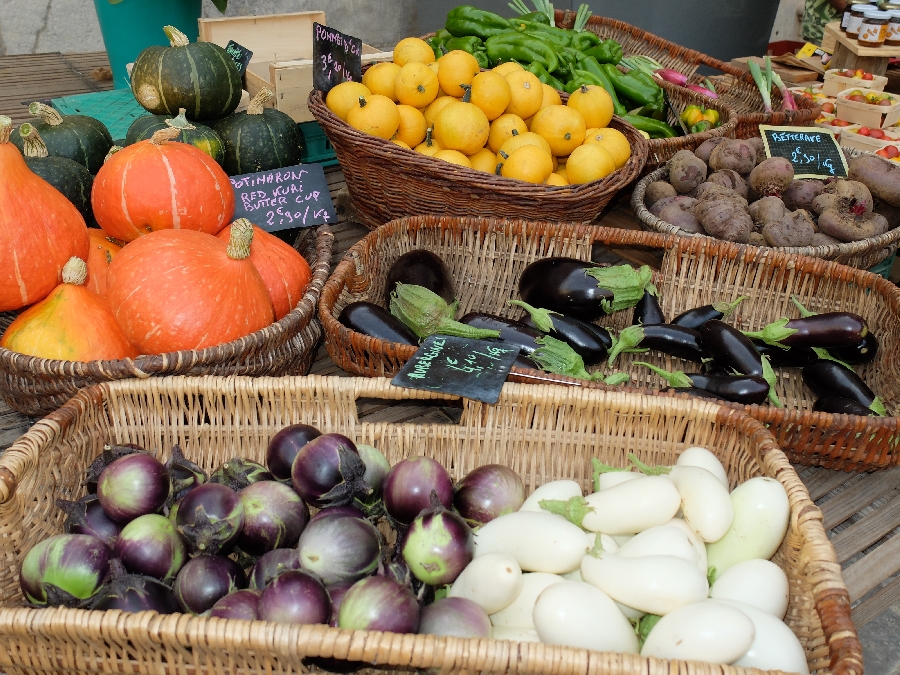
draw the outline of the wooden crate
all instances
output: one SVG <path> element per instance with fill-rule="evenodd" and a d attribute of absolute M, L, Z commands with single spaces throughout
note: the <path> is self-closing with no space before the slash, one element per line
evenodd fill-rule
<path fill-rule="evenodd" d="M 232 39 L 254 53 L 246 72 L 246 88 L 251 97 L 266 86 L 276 95 L 266 105 L 288 114 L 298 123 L 312 121 L 313 117 L 308 109 L 307 100 L 312 87 L 313 22 L 326 25 L 326 14 L 320 11 L 303 12 L 260 16 L 249 16 L 199 20 L 199 40 L 213 42 L 223 47 Z M 392 54 L 364 44 L 362 48 L 362 64 L 392 59 Z"/>

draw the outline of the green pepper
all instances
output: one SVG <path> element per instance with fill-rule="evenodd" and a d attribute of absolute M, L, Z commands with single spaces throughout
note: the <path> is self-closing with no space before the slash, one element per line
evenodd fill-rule
<path fill-rule="evenodd" d="M 556 52 L 552 47 L 538 38 L 525 34 L 513 32 L 494 36 L 487 40 L 485 45 L 489 61 L 494 65 L 514 60 L 523 63 L 540 62 L 549 73 L 556 70 L 559 64 Z"/>
<path fill-rule="evenodd" d="M 702 133 L 707 131 L 713 128 L 712 123 L 708 120 L 702 120 L 690 126 L 690 131 L 692 134 L 697 133 Z"/>
<path fill-rule="evenodd" d="M 535 61 L 524 66 L 525 70 L 535 75 L 544 84 L 546 84 L 560 91 L 563 91 L 563 84 L 547 71 L 540 62 Z"/>
<path fill-rule="evenodd" d="M 480 68 L 489 68 L 489 61 L 485 49 L 483 41 L 478 36 L 467 36 L 465 37 L 453 37 L 447 40 L 443 46 L 446 52 L 457 50 L 461 50 L 473 55 L 478 63 Z"/>
<path fill-rule="evenodd" d="M 595 34 L 589 31 L 582 31 L 575 33 L 571 40 L 571 46 L 576 49 L 582 52 L 585 52 L 601 45 L 602 43 L 601 39 Z"/>
<path fill-rule="evenodd" d="M 676 136 L 675 130 L 670 126 L 664 122 L 650 118 L 632 115 L 623 115 L 622 119 L 633 126 L 637 129 L 645 132 L 652 138 L 668 138 Z"/>
<path fill-rule="evenodd" d="M 453 9 L 448 13 L 445 27 L 447 31 L 455 37 L 476 36 L 484 40 L 496 35 L 511 31 L 512 27 L 508 20 L 494 13 L 482 10 L 470 5 L 462 5 Z"/>
<path fill-rule="evenodd" d="M 566 48 L 571 45 L 572 31 L 553 27 L 542 23 L 530 21 L 523 21 L 518 18 L 510 20 L 510 23 L 515 30 L 521 33 L 535 34 L 559 50 Z"/>
<path fill-rule="evenodd" d="M 582 51 L 589 56 L 593 56 L 601 64 L 611 64 L 615 65 L 619 63 L 623 56 L 622 46 L 614 39 L 603 40 L 600 45 Z"/>
<path fill-rule="evenodd" d="M 578 62 L 578 72 L 586 71 L 595 77 L 599 82 L 599 86 L 602 86 L 610 96 L 612 100 L 615 114 L 620 116 L 626 114 L 627 110 L 619 100 L 613 84 L 594 57 L 586 56 Z"/>
<path fill-rule="evenodd" d="M 443 44 L 440 40 L 435 37 L 430 37 L 425 40 L 426 42 L 431 48 L 434 54 L 436 60 L 438 59 L 445 53 L 443 49 Z"/>
<path fill-rule="evenodd" d="M 591 83 L 586 81 L 578 76 L 576 76 L 564 85 L 564 91 L 569 94 L 571 94 L 578 89 L 583 86 L 590 85 Z"/>
<path fill-rule="evenodd" d="M 546 13 L 538 11 L 520 15 L 510 19 L 511 24 L 517 21 L 537 22 L 550 26 L 550 21 L 548 16 Z"/>
<path fill-rule="evenodd" d="M 662 89 L 654 83 L 649 83 L 635 75 L 633 70 L 626 74 L 619 71 L 617 67 L 611 64 L 601 64 L 600 67 L 610 80 L 618 95 L 633 102 L 639 106 L 657 105 L 662 98 Z"/>

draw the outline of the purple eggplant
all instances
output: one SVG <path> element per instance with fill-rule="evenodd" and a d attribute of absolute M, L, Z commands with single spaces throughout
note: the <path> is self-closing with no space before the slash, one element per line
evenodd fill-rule
<path fill-rule="evenodd" d="M 469 599 L 460 597 L 444 597 L 427 606 L 422 610 L 419 629 L 419 633 L 464 638 L 490 638 L 492 630 L 489 618 L 481 606 Z"/>
<path fill-rule="evenodd" d="M 219 599 L 209 611 L 208 616 L 212 618 L 250 620 L 259 619 L 258 611 L 259 591 L 248 589 L 241 589 L 233 592 Z"/>
<path fill-rule="evenodd" d="M 766 380 L 758 376 L 735 376 L 699 373 L 685 373 L 681 371 L 669 372 L 648 363 L 636 361 L 632 365 L 643 365 L 666 380 L 670 387 L 682 388 L 691 387 L 707 391 L 726 400 L 744 404 L 759 404 L 766 400 L 770 388 Z"/>
<path fill-rule="evenodd" d="M 97 484 L 100 475 L 107 466 L 117 459 L 124 456 L 137 453 L 148 454 L 144 448 L 135 444 L 123 444 L 121 445 L 105 445 L 103 450 L 99 455 L 95 456 L 88 468 L 87 475 L 83 483 L 86 487 L 89 494 L 95 494 L 97 490 Z"/>
<path fill-rule="evenodd" d="M 462 317 L 459 322 L 473 327 L 500 331 L 499 340 L 517 346 L 521 354 L 529 355 L 541 346 L 534 341 L 542 336 L 541 332 L 518 321 L 480 312 L 470 312 Z"/>
<path fill-rule="evenodd" d="M 423 287 L 438 295 L 450 305 L 456 300 L 455 290 L 449 270 L 444 262 L 440 257 L 429 251 L 421 249 L 408 252 L 396 259 L 389 269 L 386 277 L 384 299 L 390 298 L 398 283 L 415 285 Z"/>
<path fill-rule="evenodd" d="M 308 507 L 292 488 L 276 481 L 261 481 L 247 486 L 238 493 L 244 512 L 243 525 L 237 539 L 237 544 L 241 550 L 253 556 L 258 556 L 277 548 L 286 548 L 295 546 L 310 518 Z"/>
<path fill-rule="evenodd" d="M 851 400 L 881 416 L 888 414 L 883 403 L 856 373 L 848 368 L 832 360 L 820 359 L 803 368 L 802 375 L 804 383 L 820 398 L 835 396 Z"/>
<path fill-rule="evenodd" d="M 363 578 L 352 586 L 344 596 L 339 614 L 339 628 L 354 630 L 381 631 L 399 633 L 417 633 L 420 621 L 420 610 L 418 602 L 409 587 L 393 579 L 381 576 Z"/>
<path fill-rule="evenodd" d="M 171 589 L 165 584 L 154 578 L 136 574 L 126 574 L 122 568 L 116 565 L 117 561 L 113 561 L 113 570 L 108 581 L 91 602 L 90 608 L 96 610 L 119 610 L 133 613 L 147 611 L 154 611 L 160 614 L 172 614 L 180 611 L 178 603 Z"/>
<path fill-rule="evenodd" d="M 375 572 L 381 557 L 381 536 L 376 527 L 364 519 L 341 515 L 333 515 L 310 523 L 300 536 L 297 551 L 300 561 L 301 568 L 317 574 L 325 584 L 332 584 L 356 581 Z"/>
<path fill-rule="evenodd" d="M 628 326 L 620 332 L 609 352 L 608 363 L 611 365 L 619 353 L 627 349 L 653 349 L 685 360 L 701 363 L 709 356 L 702 347 L 702 341 L 699 331 L 669 324 L 659 324 L 646 326 Z"/>
<path fill-rule="evenodd" d="M 702 347 L 714 360 L 718 364 L 728 370 L 732 370 L 739 374 L 749 376 L 763 376 L 763 359 L 749 338 L 735 328 L 720 320 L 713 319 L 704 323 L 699 331 L 702 339 Z"/>
<path fill-rule="evenodd" d="M 191 489 L 207 482 L 208 478 L 207 474 L 200 466 L 186 458 L 179 445 L 175 445 L 169 460 L 165 463 L 169 473 L 172 486 L 172 494 L 176 499 L 182 496 Z"/>
<path fill-rule="evenodd" d="M 456 486 L 453 502 L 456 509 L 462 517 L 475 526 L 480 526 L 502 515 L 519 510 L 525 499 L 524 483 L 518 473 L 503 465 L 489 464 L 477 468 L 468 473 Z"/>
<path fill-rule="evenodd" d="M 879 343 L 874 333 L 868 332 L 864 338 L 858 343 L 848 347 L 833 347 L 828 349 L 829 354 L 833 357 L 845 363 L 852 365 L 861 365 L 871 362 L 877 354 L 879 347 Z"/>
<path fill-rule="evenodd" d="M 185 538 L 192 553 L 205 553 L 213 555 L 222 551 L 226 551 L 233 545 L 240 534 L 244 521 L 244 509 L 243 504 L 237 493 L 228 486 L 214 483 L 209 483 L 196 487 L 178 502 L 175 521 L 178 532 Z"/>
<path fill-rule="evenodd" d="M 334 516 L 348 516 L 363 519 L 367 516 L 361 510 L 354 506 L 349 504 L 345 505 L 324 507 L 312 516 L 308 524 L 309 525 L 322 519 Z"/>
<path fill-rule="evenodd" d="M 350 503 L 355 496 L 371 494 L 372 490 L 363 480 L 367 468 L 352 440 L 340 434 L 330 433 L 314 438 L 300 449 L 292 464 L 291 477 L 293 487 L 305 502 L 317 508 Z"/>
<path fill-rule="evenodd" d="M 874 416 L 877 414 L 869 408 L 854 400 L 838 396 L 824 396 L 816 400 L 813 406 L 814 411 L 824 412 L 836 414 L 840 414 L 866 416 Z"/>
<path fill-rule="evenodd" d="M 338 316 L 338 321 L 347 328 L 371 337 L 390 342 L 416 346 L 420 343 L 417 336 L 404 324 L 380 306 L 369 302 L 359 301 L 347 305 Z"/>
<path fill-rule="evenodd" d="M 122 529 L 122 525 L 111 519 L 104 511 L 96 494 L 89 494 L 76 502 L 58 499 L 55 504 L 68 515 L 65 525 L 65 532 L 73 534 L 82 534 L 95 536 L 112 549 Z"/>
<path fill-rule="evenodd" d="M 670 323 L 676 325 L 696 330 L 699 330 L 702 325 L 708 321 L 713 320 L 721 320 L 728 317 L 742 301 L 749 298 L 749 296 L 741 296 L 731 303 L 723 302 L 719 302 L 694 308 L 686 311 L 675 317 Z"/>
<path fill-rule="evenodd" d="M 207 611 L 221 598 L 232 592 L 246 587 L 246 577 L 239 565 L 229 558 L 207 555 L 202 555 L 188 561 L 182 568 L 175 580 L 173 591 L 183 611 L 195 614 L 201 614 Z"/>
<path fill-rule="evenodd" d="M 639 302 L 635 305 L 632 320 L 632 325 L 643 325 L 666 324 L 665 317 L 656 295 L 651 293 L 647 289 Z"/>
<path fill-rule="evenodd" d="M 209 477 L 209 483 L 226 485 L 236 492 L 238 492 L 248 486 L 257 482 L 275 480 L 273 476 L 266 467 L 257 462 L 237 457 L 233 457 L 216 469 Z"/>
<path fill-rule="evenodd" d="M 171 487 L 171 482 L 167 468 L 153 456 L 143 453 L 135 453 L 123 456 L 109 464 L 100 474 L 97 485 L 97 493 L 104 510 L 110 518 L 121 523 L 126 523 L 142 515 L 159 512 L 169 498 Z"/>
<path fill-rule="evenodd" d="M 287 481 L 291 480 L 291 467 L 300 449 L 313 439 L 321 436 L 321 431 L 311 426 L 303 424 L 294 424 L 282 429 L 272 437 L 267 447 L 266 458 L 266 466 L 277 480 Z"/>
<path fill-rule="evenodd" d="M 723 401 L 727 400 L 722 397 L 707 391 L 693 387 L 666 387 L 660 390 L 661 393 L 672 392 L 686 394 L 693 397 L 714 400 Z"/>
<path fill-rule="evenodd" d="M 34 605 L 43 605 L 77 607 L 82 605 L 99 591 L 109 572 L 109 549 L 101 540 L 90 535 L 80 534 L 61 534 L 42 540 L 30 549 L 24 557 L 20 571 L 20 584 L 25 598 Z"/>
<path fill-rule="evenodd" d="M 171 520 L 159 514 L 147 514 L 137 518 L 126 525 L 122 530 L 115 544 L 114 550 L 115 556 L 119 558 L 128 572 L 152 577 L 165 581 L 173 579 L 187 560 L 187 552 L 183 541 Z"/>
<path fill-rule="evenodd" d="M 607 330 L 581 320 L 558 313 L 534 307 L 524 301 L 512 300 L 508 304 L 520 306 L 528 312 L 527 316 L 523 318 L 522 322 L 545 333 L 558 340 L 566 342 L 575 352 L 581 356 L 586 365 L 594 365 L 604 360 L 613 342 Z"/>
<path fill-rule="evenodd" d="M 296 548 L 281 548 L 270 551 L 259 558 L 252 568 L 249 579 L 249 588 L 257 590 L 261 590 L 276 577 L 285 571 L 302 569 Z"/>
<path fill-rule="evenodd" d="M 402 527 L 409 524 L 424 510 L 432 507 L 431 494 L 435 492 L 441 504 L 446 508 L 451 508 L 453 499 L 453 485 L 448 473 L 440 463 L 428 457 L 416 457 L 403 460 L 392 467 L 382 485 L 384 503 L 387 514 Z"/>
<path fill-rule="evenodd" d="M 786 368 L 801 368 L 811 363 L 819 358 L 811 348 L 805 347 L 792 347 L 788 349 L 781 347 L 772 346 L 757 340 L 752 340 L 754 347 L 760 355 L 768 357 L 772 366 Z"/>
<path fill-rule="evenodd" d="M 793 347 L 798 346 L 827 349 L 852 347 L 859 344 L 869 333 L 868 325 L 861 316 L 847 312 L 830 312 L 828 313 L 814 314 L 790 320 L 783 318 L 769 324 L 759 331 L 744 333 L 749 337 L 761 340 L 769 344 Z"/>
<path fill-rule="evenodd" d="M 474 557 L 474 537 L 472 531 L 461 516 L 446 509 L 439 504 L 420 515 L 412 522 L 402 541 L 401 554 L 413 576 L 424 583 L 433 586 L 442 586 L 453 582 Z"/>
<path fill-rule="evenodd" d="M 352 587 L 355 582 L 347 582 L 343 583 L 339 583 L 326 586 L 331 603 L 331 613 L 329 623 L 330 627 L 338 627 L 339 623 L 339 614 L 341 605 L 348 590 Z"/>
<path fill-rule="evenodd" d="M 327 624 L 331 615 L 330 599 L 326 589 L 322 582 L 312 574 L 304 571 L 288 571 L 281 574 L 268 584 L 259 597 L 258 608 L 259 619 L 297 624 Z"/>

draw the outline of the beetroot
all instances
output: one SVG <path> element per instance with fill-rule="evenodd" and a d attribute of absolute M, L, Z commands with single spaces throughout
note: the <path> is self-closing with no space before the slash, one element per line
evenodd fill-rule
<path fill-rule="evenodd" d="M 740 205 L 742 209 L 747 209 L 747 200 L 740 196 L 738 193 L 731 189 L 716 183 L 707 182 L 703 183 L 694 190 L 690 195 L 701 201 L 710 201 L 720 199 L 729 199 Z"/>
<path fill-rule="evenodd" d="M 722 137 L 714 137 L 702 143 L 694 152 L 695 155 L 705 163 L 709 165 L 710 154 L 715 147 L 729 139 Z"/>
<path fill-rule="evenodd" d="M 662 210 L 671 204 L 686 201 L 692 206 L 696 203 L 696 200 L 691 198 L 691 197 L 679 195 L 674 197 L 666 197 L 656 202 L 649 210 L 652 215 L 658 217 Z"/>
<path fill-rule="evenodd" d="M 710 155 L 709 166 L 716 171 L 726 169 L 730 169 L 742 175 L 749 174 L 756 165 L 756 152 L 753 146 L 745 140 L 731 139 L 715 147 Z"/>
<path fill-rule="evenodd" d="M 765 150 L 765 146 L 762 137 L 754 137 L 744 140 L 753 147 L 756 153 L 756 161 L 757 165 L 766 159 Z"/>
<path fill-rule="evenodd" d="M 763 196 L 780 196 L 791 184 L 794 178 L 794 173 L 792 165 L 787 159 L 780 157 L 772 157 L 758 164 L 750 173 L 749 182 L 755 191 Z"/>
<path fill-rule="evenodd" d="M 820 214 L 818 224 L 820 231 L 842 242 L 848 242 L 866 239 L 882 234 L 888 230 L 887 220 L 882 215 L 875 213 L 866 213 L 862 203 L 857 203 L 852 200 L 838 208 L 829 208 Z"/>
<path fill-rule="evenodd" d="M 853 159 L 848 163 L 849 177 L 866 185 L 873 195 L 893 206 L 900 207 L 900 168 L 894 162 L 885 160 L 873 155 L 862 155 Z"/>
<path fill-rule="evenodd" d="M 784 203 L 777 197 L 765 197 L 752 203 L 748 208 L 748 212 L 758 230 L 761 230 L 766 224 L 779 222 L 786 216 L 786 211 Z"/>
<path fill-rule="evenodd" d="M 739 243 L 747 243 L 753 224 L 748 214 L 734 200 L 721 199 L 722 200 L 705 201 L 698 204 L 694 212 L 705 232 L 711 236 Z"/>
<path fill-rule="evenodd" d="M 700 233 L 704 232 L 693 212 L 694 204 L 688 202 L 692 202 L 695 200 L 687 200 L 673 203 L 664 208 L 660 213 L 659 218 L 664 221 L 690 233 Z"/>
<path fill-rule="evenodd" d="M 748 192 L 748 185 L 741 175 L 732 170 L 726 169 L 714 172 L 707 177 L 707 182 L 721 185 L 732 190 L 745 199 L 747 198 Z"/>
<path fill-rule="evenodd" d="M 873 210 L 873 200 L 872 195 L 868 188 L 861 182 L 845 179 L 839 179 L 823 187 L 822 193 L 813 199 L 812 207 L 815 212 L 820 214 L 829 209 L 841 209 L 851 202 L 864 205 L 866 214 Z"/>
<path fill-rule="evenodd" d="M 706 179 L 707 171 L 707 165 L 689 150 L 680 150 L 668 162 L 669 181 L 678 193 L 683 194 L 690 192 Z"/>
<path fill-rule="evenodd" d="M 802 209 L 811 210 L 813 200 L 821 193 L 825 186 L 822 181 L 811 179 L 793 180 L 789 187 L 783 192 L 781 196 L 786 207 L 790 210 Z"/>
<path fill-rule="evenodd" d="M 652 207 L 655 203 L 664 198 L 669 197 L 673 197 L 677 195 L 675 188 L 669 183 L 662 181 L 656 181 L 649 184 L 646 189 L 644 201 L 648 208 Z"/>
<path fill-rule="evenodd" d="M 804 210 L 793 213 L 787 213 L 779 221 L 769 222 L 762 227 L 762 235 L 769 245 L 775 247 L 802 247 L 810 244 L 815 233 L 813 223 Z"/>

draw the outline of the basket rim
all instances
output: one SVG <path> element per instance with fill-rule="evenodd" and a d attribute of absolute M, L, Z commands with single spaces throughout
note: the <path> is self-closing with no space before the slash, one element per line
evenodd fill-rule
<path fill-rule="evenodd" d="M 818 572 L 811 581 L 815 610 L 819 617 L 831 657 L 830 672 L 842 675 L 862 675 L 862 651 L 850 614 L 849 594 L 822 524 L 820 512 L 811 500 L 808 491 L 765 425 L 742 412 L 706 399 L 669 399 L 640 393 L 608 391 L 580 392 L 571 389 L 562 398 L 590 395 L 606 400 L 611 407 L 647 408 L 685 415 L 694 414 L 720 427 L 737 426 L 757 449 L 761 471 L 780 482 L 788 494 L 792 520 L 801 536 L 804 550 L 813 551 Z M 352 631 L 324 626 L 288 626 L 292 639 L 273 645 L 270 631 L 250 630 L 257 622 L 176 615 L 158 615 L 152 612 L 130 614 L 114 610 L 98 615 L 92 610 L 57 608 L 0 608 L 0 634 L 14 634 L 24 626 L 69 634 L 106 628 L 117 634 L 142 634 L 149 629 L 161 643 L 189 644 L 195 639 L 214 649 L 220 641 L 225 648 L 225 631 L 215 629 L 217 621 L 243 630 L 253 649 L 272 649 L 290 656 L 301 643 L 310 647 L 305 656 L 348 658 L 354 638 L 390 639 L 390 633 Z M 151 386 L 164 391 L 169 383 L 178 381 L 178 389 L 213 387 L 226 395 L 267 391 L 273 386 L 288 390 L 297 385 L 319 390 L 334 384 L 340 390 L 350 390 L 356 398 L 363 396 L 388 399 L 457 399 L 457 396 L 395 387 L 385 378 L 344 378 L 313 376 L 284 378 L 202 377 L 156 378 L 151 384 L 129 380 L 100 383 L 80 391 L 59 409 L 38 422 L 0 458 L 0 506 L 15 497 L 17 485 L 37 467 L 35 456 L 40 454 L 91 408 L 103 407 L 117 391 Z M 430 657 L 459 645 L 468 647 L 461 656 L 467 670 L 482 664 L 484 648 L 504 641 L 468 640 L 417 634 L 402 636 L 416 646 L 411 663 L 401 664 L 424 668 L 435 664 Z M 535 661 L 546 665 L 537 672 L 550 672 L 561 656 L 570 655 L 583 663 L 594 654 L 608 653 L 570 647 L 506 642 L 529 651 L 532 673 Z M 502 395 L 515 400 L 540 395 L 551 388 L 505 383 Z M 638 655 L 619 655 L 634 661 L 634 672 L 641 672 L 649 660 Z M 735 668 L 736 675 L 761 675 L 768 672 L 753 668 Z M 660 659 L 649 663 L 683 664 L 679 671 L 692 662 Z M 516 672 L 516 660 L 511 658 L 505 672 Z"/>
<path fill-rule="evenodd" d="M 743 245 L 753 248 L 787 254 L 794 254 L 826 259 L 842 256 L 871 252 L 900 242 L 900 225 L 891 230 L 875 237 L 857 241 L 824 246 L 786 247 L 757 247 L 747 244 Z M 689 233 L 653 215 L 645 205 L 644 198 L 648 184 L 668 177 L 667 163 L 643 177 L 636 183 L 631 199 L 631 205 L 635 214 L 644 225 L 658 232 L 682 238 L 701 238 L 722 241 L 708 235 L 699 233 Z"/>
<path fill-rule="evenodd" d="M 295 334 L 302 330 L 315 318 L 318 298 L 329 275 L 334 236 L 328 224 L 314 228 L 314 245 L 309 248 L 316 253 L 310 266 L 312 274 L 306 290 L 297 305 L 281 319 L 260 330 L 233 341 L 199 350 L 186 350 L 114 360 L 72 361 L 41 358 L 19 353 L 0 346 L 0 370 L 12 373 L 38 373 L 68 378 L 100 376 L 109 379 L 128 377 L 144 378 L 166 373 L 178 374 L 199 366 L 213 364 L 225 358 L 229 358 L 267 346 L 270 341 Z"/>
<path fill-rule="evenodd" d="M 509 228 L 517 234 L 531 229 L 541 235 L 583 239 L 595 243 L 611 243 L 622 246 L 643 246 L 671 251 L 677 254 L 754 263 L 766 260 L 798 272 L 831 277 L 878 293 L 895 316 L 900 316 L 900 288 L 876 274 L 821 258 L 727 242 L 709 237 L 680 237 L 668 234 L 585 225 L 577 223 L 553 223 L 545 221 L 501 220 L 490 218 L 468 218 L 413 216 L 394 220 L 370 233 L 349 249 L 327 282 L 319 299 L 319 314 L 328 348 L 356 343 L 372 354 L 384 354 L 389 350 L 404 362 L 413 356 L 417 348 L 364 335 L 341 324 L 334 314 L 335 303 L 347 285 L 348 278 L 354 275 L 362 253 L 375 247 L 380 237 L 401 237 L 415 229 L 445 229 L 462 220 L 470 227 L 486 232 Z M 722 406 L 741 410 L 769 425 L 803 425 L 832 428 L 836 425 L 864 432 L 894 431 L 900 427 L 900 417 L 854 416 L 791 408 L 743 404 L 721 401 Z M 614 390 L 685 399 L 696 398 L 685 393 L 624 385 L 615 387 L 550 373 L 531 371 L 514 367 L 511 371 L 510 381 L 537 384 L 549 383 L 591 389 Z M 894 466 L 888 465 L 866 465 L 868 469 Z"/>
<path fill-rule="evenodd" d="M 366 152 L 393 167 L 404 170 L 427 174 L 453 183 L 454 187 L 475 187 L 481 190 L 488 190 L 503 196 L 539 200 L 543 198 L 560 197 L 584 200 L 593 199 L 600 195 L 617 193 L 639 176 L 647 160 L 649 149 L 647 141 L 636 129 L 615 115 L 610 125 L 625 134 L 632 150 L 631 155 L 625 165 L 604 178 L 587 183 L 563 186 L 536 185 L 520 181 L 507 179 L 470 168 L 433 160 L 417 152 L 398 146 L 391 142 L 357 130 L 333 114 L 325 103 L 325 98 L 321 91 L 313 89 L 308 96 L 308 109 L 326 132 L 338 133 L 349 142 L 366 148 Z"/>

